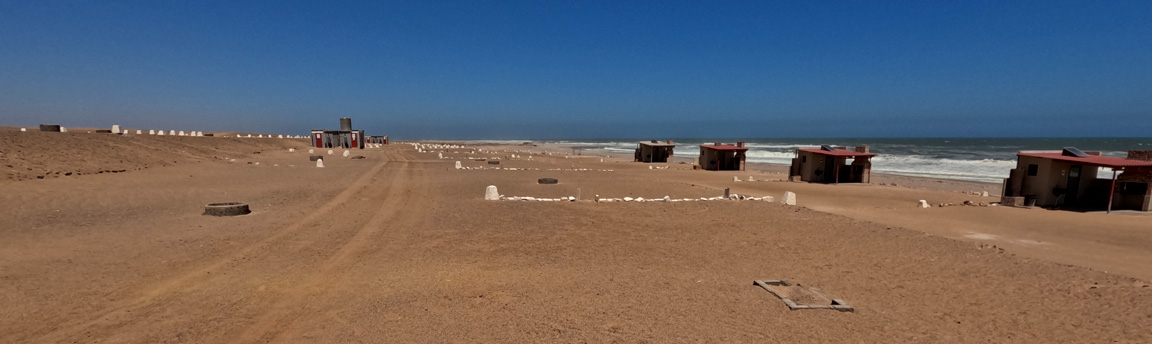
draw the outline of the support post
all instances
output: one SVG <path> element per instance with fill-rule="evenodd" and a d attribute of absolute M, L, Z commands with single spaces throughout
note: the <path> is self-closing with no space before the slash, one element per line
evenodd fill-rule
<path fill-rule="evenodd" d="M 835 158 L 833 158 L 835 164 L 834 171 L 834 184 L 838 184 L 839 171 L 840 163 L 839 159 Z"/>
<path fill-rule="evenodd" d="M 1113 201 L 1116 185 L 1116 181 L 1117 173 L 1115 168 L 1113 168 L 1113 176 L 1111 181 L 1111 185 L 1106 213 L 1109 214 L 1112 208 Z"/>

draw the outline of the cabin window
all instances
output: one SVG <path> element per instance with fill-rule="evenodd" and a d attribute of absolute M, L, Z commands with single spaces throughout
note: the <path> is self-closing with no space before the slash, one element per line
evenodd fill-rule
<path fill-rule="evenodd" d="M 1038 165 L 1036 164 L 1030 164 L 1028 165 L 1027 174 L 1029 176 L 1037 176 L 1038 174 Z"/>
<path fill-rule="evenodd" d="M 806 163 L 807 161 L 807 156 L 803 156 L 801 157 L 802 163 Z"/>

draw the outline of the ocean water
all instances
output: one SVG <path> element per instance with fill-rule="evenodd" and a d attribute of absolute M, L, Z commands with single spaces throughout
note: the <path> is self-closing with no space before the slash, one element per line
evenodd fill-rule
<path fill-rule="evenodd" d="M 886 138 L 799 138 L 793 139 L 774 138 L 770 139 L 744 139 L 749 150 L 747 154 L 747 162 L 780 165 L 790 165 L 797 147 L 817 147 L 824 144 L 849 147 L 865 145 L 878 155 L 872 159 L 873 172 L 902 175 L 985 182 L 1000 183 L 1016 165 L 1016 152 L 1023 150 L 1059 150 L 1065 147 L 1076 147 L 1086 151 L 1101 151 L 1104 156 L 1125 157 L 1128 150 L 1152 150 L 1152 138 Z M 547 141 L 569 145 L 574 148 L 581 149 L 603 150 L 631 155 L 639 142 L 647 139 L 614 139 L 601 140 Z M 678 157 L 697 157 L 699 153 L 698 145 L 717 142 L 734 143 L 738 139 L 678 139 L 672 138 L 678 145 L 674 153 Z M 1112 172 L 1105 170 L 1100 174 L 1110 177 Z"/>

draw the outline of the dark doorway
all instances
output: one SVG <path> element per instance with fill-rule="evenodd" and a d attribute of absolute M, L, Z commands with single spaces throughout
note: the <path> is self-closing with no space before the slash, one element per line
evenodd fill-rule
<path fill-rule="evenodd" d="M 836 176 L 836 159 L 832 157 L 824 157 L 825 161 L 824 167 L 823 182 L 826 183 L 834 183 Z"/>
<path fill-rule="evenodd" d="M 1070 205 L 1076 205 L 1077 203 L 1078 190 L 1080 186 L 1082 167 L 1081 165 L 1072 165 L 1069 169 L 1068 177 L 1066 185 L 1066 193 L 1065 204 Z"/>

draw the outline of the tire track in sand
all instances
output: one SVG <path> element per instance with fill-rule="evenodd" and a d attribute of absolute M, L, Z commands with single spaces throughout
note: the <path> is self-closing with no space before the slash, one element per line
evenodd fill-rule
<path fill-rule="evenodd" d="M 329 201 L 307 215 L 260 241 L 246 246 L 226 256 L 218 258 L 210 264 L 159 282 L 143 291 L 138 297 L 117 302 L 95 313 L 92 317 L 55 326 L 48 332 L 37 336 L 32 342 L 60 342 L 75 338 L 77 334 L 100 324 L 115 323 L 114 319 L 123 318 L 138 310 L 163 300 L 164 297 L 196 289 L 214 280 L 219 274 L 214 275 L 207 273 L 224 269 L 231 265 L 243 262 L 245 256 L 251 256 L 256 252 L 267 248 L 296 234 L 310 224 L 319 220 L 348 202 L 351 198 L 363 192 L 363 188 L 371 184 L 384 167 L 390 163 L 390 159 L 383 159 Z"/>
<path fill-rule="evenodd" d="M 307 314 L 311 314 L 313 302 L 336 283 L 354 267 L 355 258 L 363 255 L 367 250 L 366 246 L 378 242 L 378 237 L 384 233 L 386 228 L 396 228 L 408 226 L 422 218 L 420 212 L 408 210 L 423 208 L 423 204 L 431 202 L 425 197 L 420 197 L 423 190 L 429 188 L 425 182 L 409 183 L 414 173 L 405 157 L 392 155 L 395 161 L 401 165 L 398 177 L 391 181 L 386 199 L 372 217 L 337 253 L 324 262 L 323 268 L 292 290 L 267 312 L 258 317 L 255 323 L 235 338 L 240 343 L 261 343 L 274 342 L 287 338 L 291 338 L 300 327 L 291 325 Z"/>

